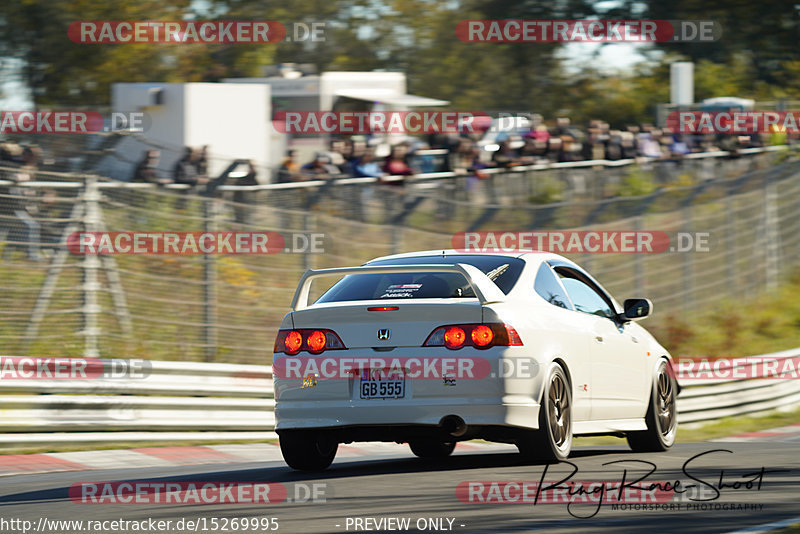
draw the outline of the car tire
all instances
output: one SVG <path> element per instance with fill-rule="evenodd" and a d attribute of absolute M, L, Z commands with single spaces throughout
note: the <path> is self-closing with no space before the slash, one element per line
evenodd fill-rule
<path fill-rule="evenodd" d="M 555 462 L 565 460 L 570 454 L 573 437 L 572 430 L 572 415 L 571 411 L 572 403 L 571 386 L 562 367 L 556 363 L 550 369 L 545 382 L 539 414 L 539 429 L 523 431 L 516 443 L 520 452 L 526 460 L 535 461 Z"/>
<path fill-rule="evenodd" d="M 668 450 L 674 443 L 677 429 L 677 418 L 676 403 L 677 387 L 667 361 L 662 359 L 654 375 L 649 404 L 645 419 L 647 426 L 647 430 L 626 433 L 626 438 L 632 450 L 638 452 L 660 452 Z"/>
<path fill-rule="evenodd" d="M 298 430 L 280 432 L 279 438 L 280 447 L 285 462 L 293 469 L 301 471 L 321 471 L 330 466 L 338 450 L 338 443 L 321 432 Z"/>
<path fill-rule="evenodd" d="M 409 441 L 410 448 L 413 454 L 421 458 L 442 458 L 450 456 L 454 450 L 456 443 L 454 442 L 443 441 L 433 438 L 421 438 Z"/>

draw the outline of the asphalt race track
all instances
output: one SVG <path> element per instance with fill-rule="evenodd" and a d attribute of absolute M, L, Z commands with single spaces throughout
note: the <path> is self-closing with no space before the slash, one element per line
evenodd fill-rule
<path fill-rule="evenodd" d="M 82 471 L 0 477 L 0 518 L 32 521 L 31 531 L 55 532 L 52 520 L 172 520 L 172 526 L 184 518 L 183 530 L 173 526 L 168 532 L 265 532 L 269 529 L 220 529 L 222 518 L 278 518 L 278 532 L 378 532 L 399 531 L 398 523 L 377 522 L 391 518 L 408 519 L 408 531 L 505 532 L 545 531 L 550 532 L 731 532 L 794 518 L 800 523 L 800 459 L 795 438 L 780 440 L 678 444 L 669 453 L 635 454 L 624 446 L 576 447 L 570 460 L 577 468 L 570 481 L 620 481 L 627 467 L 627 480 L 644 475 L 650 469 L 643 461 L 653 462 L 657 469 L 644 480 L 694 483 L 698 487 L 655 509 L 613 509 L 611 504 L 521 503 L 491 503 L 461 502 L 455 488 L 463 481 L 540 481 L 546 467 L 545 481 L 561 480 L 572 472 L 572 465 L 524 465 L 511 449 L 489 452 L 460 451 L 441 463 L 421 460 L 401 451 L 357 458 L 339 457 L 327 472 L 312 474 L 295 473 L 278 460 L 255 463 Z M 80 504 L 69 499 L 69 486 L 83 481 L 134 481 L 156 482 L 273 482 L 285 485 L 289 501 L 272 504 Z M 713 487 L 722 488 L 714 501 L 688 502 L 687 495 L 715 497 Z M 22 532 L 21 522 L 0 524 L 2 533 Z M 321 489 L 316 503 L 304 491 L 315 484 Z M 184 521 L 207 518 L 190 530 Z M 217 529 L 212 528 L 211 518 L 217 518 Z"/>

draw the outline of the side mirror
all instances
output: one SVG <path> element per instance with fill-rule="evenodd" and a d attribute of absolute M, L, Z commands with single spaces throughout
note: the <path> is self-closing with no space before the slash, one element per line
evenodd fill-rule
<path fill-rule="evenodd" d="M 619 316 L 621 320 L 626 321 L 638 320 L 643 319 L 651 315 L 653 307 L 652 303 L 649 299 L 641 298 L 636 298 L 632 299 L 626 299 L 623 305 L 624 311 Z"/>

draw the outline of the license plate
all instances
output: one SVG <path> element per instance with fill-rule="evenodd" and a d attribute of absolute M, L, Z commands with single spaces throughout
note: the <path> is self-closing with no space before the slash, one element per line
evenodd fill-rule
<path fill-rule="evenodd" d="M 401 379 L 386 379 L 380 380 L 362 379 L 360 382 L 360 399 L 404 398 L 405 388 L 405 381 Z"/>

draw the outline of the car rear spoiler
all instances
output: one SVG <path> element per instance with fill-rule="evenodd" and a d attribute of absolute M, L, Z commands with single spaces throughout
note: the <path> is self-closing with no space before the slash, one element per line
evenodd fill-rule
<path fill-rule="evenodd" d="M 504 300 L 505 295 L 494 282 L 481 271 L 472 265 L 459 263 L 452 265 L 432 264 L 376 266 L 367 266 L 313 270 L 306 271 L 300 281 L 292 302 L 292 311 L 297 311 L 308 307 L 308 302 L 310 286 L 313 279 L 325 276 L 364 274 L 418 273 L 422 272 L 445 273 L 459 273 L 464 277 L 482 305 L 485 304 Z"/>

